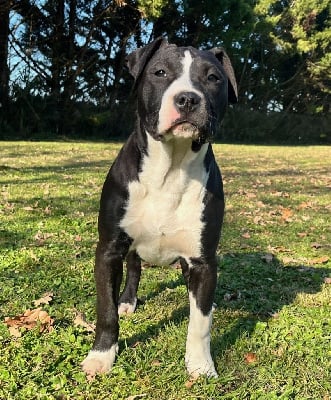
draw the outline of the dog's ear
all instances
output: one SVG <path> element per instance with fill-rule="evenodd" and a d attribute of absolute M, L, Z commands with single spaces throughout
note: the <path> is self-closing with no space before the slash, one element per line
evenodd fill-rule
<path fill-rule="evenodd" d="M 238 102 L 238 92 L 236 80 L 233 68 L 230 60 L 228 56 L 223 48 L 212 48 L 212 49 L 208 51 L 211 51 L 221 63 L 227 75 L 229 84 L 228 89 L 228 98 L 229 102 L 234 103 Z"/>
<path fill-rule="evenodd" d="M 167 41 L 162 37 L 158 37 L 157 39 L 145 46 L 141 48 L 139 48 L 135 51 L 127 56 L 125 61 L 127 66 L 130 73 L 134 78 L 136 84 L 143 72 L 145 67 L 156 51 L 161 47 L 167 44 Z"/>

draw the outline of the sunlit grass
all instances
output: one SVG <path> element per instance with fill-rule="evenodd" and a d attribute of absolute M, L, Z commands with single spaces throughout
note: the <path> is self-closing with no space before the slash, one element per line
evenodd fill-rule
<path fill-rule="evenodd" d="M 120 353 L 112 373 L 88 382 L 78 366 L 92 345 L 93 334 L 74 324 L 76 312 L 85 312 L 88 322 L 95 322 L 95 291 L 93 277 L 94 254 L 97 238 L 96 224 L 100 191 L 105 176 L 121 144 L 101 143 L 56 143 L 2 142 L 0 164 L 0 321 L 0 399 L 127 399 L 131 396 L 140 395 L 150 400 L 216 399 L 330 399 L 331 290 L 327 278 L 331 276 L 330 190 L 331 186 L 330 147 L 290 147 L 215 145 L 214 149 L 223 174 L 227 209 L 219 253 L 220 261 L 212 337 L 212 349 L 219 375 L 218 379 L 189 383 L 184 364 L 185 341 L 188 317 L 186 289 L 179 269 L 172 267 L 144 268 L 139 294 L 140 303 L 136 314 L 121 319 Z M 38 329 L 23 331 L 20 338 L 11 337 L 3 319 L 23 314 L 46 291 L 53 291 L 53 301 L 43 307 L 54 319 L 54 331 L 40 334 Z"/>

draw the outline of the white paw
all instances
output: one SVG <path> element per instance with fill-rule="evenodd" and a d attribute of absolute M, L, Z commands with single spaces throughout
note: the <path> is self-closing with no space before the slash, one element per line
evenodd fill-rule
<path fill-rule="evenodd" d="M 194 379 L 198 378 L 199 376 L 204 375 L 208 377 L 209 378 L 215 378 L 219 377 L 215 369 L 214 364 L 211 358 L 209 359 L 197 359 L 186 355 L 185 358 L 185 362 L 187 370 L 190 376 Z"/>
<path fill-rule="evenodd" d="M 89 376 L 93 376 L 99 373 L 106 373 L 110 371 L 114 363 L 116 355 L 118 351 L 118 344 L 114 344 L 109 350 L 105 351 L 99 351 L 91 350 L 88 355 L 81 364 L 83 371 Z"/>
<path fill-rule="evenodd" d="M 126 314 L 130 314 L 134 313 L 134 312 L 136 308 L 137 303 L 137 299 L 136 297 L 133 303 L 134 304 L 126 303 L 120 303 L 118 307 L 118 314 L 121 315 Z"/>

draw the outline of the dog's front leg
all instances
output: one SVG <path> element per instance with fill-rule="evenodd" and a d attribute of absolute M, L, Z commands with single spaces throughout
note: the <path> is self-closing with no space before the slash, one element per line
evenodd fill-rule
<path fill-rule="evenodd" d="M 216 262 L 209 264 L 205 263 L 200 260 L 190 260 L 189 266 L 188 286 L 190 307 L 190 315 L 186 347 L 185 364 L 190 375 L 195 378 L 201 375 L 206 375 L 209 377 L 218 377 L 210 352 L 210 331 L 212 320 L 213 299 L 216 286 L 217 273 Z"/>
<path fill-rule="evenodd" d="M 109 372 L 115 360 L 118 349 L 119 321 L 118 320 L 118 304 L 119 292 L 123 274 L 123 263 L 121 255 L 112 252 L 107 244 L 103 244 L 99 242 L 96 252 L 95 275 L 97 294 L 97 316 L 96 335 L 93 347 L 83 362 L 82 367 L 85 373 L 92 376 L 98 373 L 102 373 Z"/>

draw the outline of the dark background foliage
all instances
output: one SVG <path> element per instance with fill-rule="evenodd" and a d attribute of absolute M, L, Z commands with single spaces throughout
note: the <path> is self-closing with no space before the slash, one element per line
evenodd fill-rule
<path fill-rule="evenodd" d="M 0 139 L 77 137 L 91 139 L 125 138 L 130 131 L 134 118 L 134 101 L 131 91 L 132 81 L 124 66 L 126 54 L 162 35 L 178 45 L 191 45 L 205 49 L 223 45 L 232 60 L 239 87 L 239 104 L 229 110 L 221 130 L 220 140 L 231 142 L 280 143 L 331 143 L 330 95 L 331 91 L 331 35 L 329 2 L 324 0 L 299 0 L 293 1 L 251 0 L 117 0 L 0 0 Z"/>

